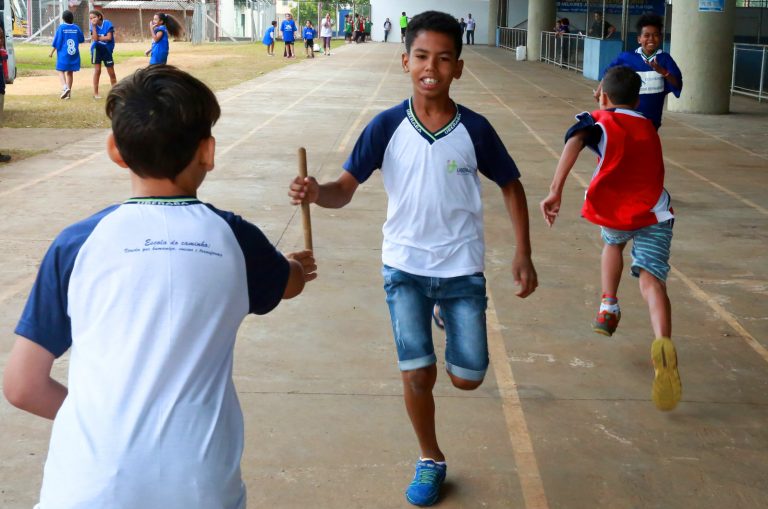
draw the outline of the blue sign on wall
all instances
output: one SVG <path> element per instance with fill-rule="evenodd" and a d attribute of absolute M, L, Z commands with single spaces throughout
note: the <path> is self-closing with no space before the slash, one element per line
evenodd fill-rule
<path fill-rule="evenodd" d="M 724 0 L 699 0 L 699 6 L 698 10 L 702 12 L 723 12 L 724 8 Z"/>
<path fill-rule="evenodd" d="M 556 2 L 557 8 L 557 12 L 572 12 L 581 13 L 586 12 L 589 6 L 589 12 L 602 11 L 602 1 L 592 1 L 588 2 L 583 0 L 559 0 Z M 637 15 L 653 12 L 663 16 L 665 9 L 664 0 L 629 0 L 629 15 Z M 605 12 L 611 14 L 621 14 L 622 10 L 622 3 L 606 3 L 605 8 Z M 722 3 L 723 0 L 718 0 Z"/>

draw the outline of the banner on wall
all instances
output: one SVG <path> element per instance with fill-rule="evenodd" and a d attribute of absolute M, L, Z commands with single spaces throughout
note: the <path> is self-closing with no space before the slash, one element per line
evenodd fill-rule
<path fill-rule="evenodd" d="M 602 1 L 570 0 L 559 0 L 556 2 L 557 8 L 557 12 L 568 12 L 581 13 L 586 12 L 589 8 L 589 12 L 602 11 Z M 629 15 L 638 15 L 651 12 L 664 16 L 665 8 L 665 4 L 664 0 L 629 0 Z M 606 2 L 605 8 L 605 12 L 611 14 L 622 14 L 622 2 L 612 2 L 610 3 Z"/>
<path fill-rule="evenodd" d="M 724 12 L 724 0 L 699 0 L 699 12 Z"/>

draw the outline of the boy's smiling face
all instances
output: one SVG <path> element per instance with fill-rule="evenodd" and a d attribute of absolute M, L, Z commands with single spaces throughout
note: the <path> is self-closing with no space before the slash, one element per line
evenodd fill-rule
<path fill-rule="evenodd" d="M 413 85 L 414 93 L 430 99 L 435 98 L 448 97 L 450 85 L 453 80 L 461 77 L 463 66 L 463 61 L 457 58 L 457 51 L 454 40 L 447 34 L 427 30 L 423 30 L 414 38 L 410 48 L 410 53 L 402 55 L 402 64 L 404 71 L 410 73 Z"/>

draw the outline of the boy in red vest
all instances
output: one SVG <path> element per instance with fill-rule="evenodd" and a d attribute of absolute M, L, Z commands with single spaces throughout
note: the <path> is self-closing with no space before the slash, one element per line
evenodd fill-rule
<path fill-rule="evenodd" d="M 593 326 L 595 332 L 609 336 L 616 330 L 621 314 L 616 296 L 623 268 L 623 248 L 632 239 L 632 275 L 639 278 L 641 293 L 648 305 L 655 339 L 651 351 L 655 374 L 652 390 L 652 399 L 659 410 L 672 410 L 682 397 L 675 348 L 671 340 L 671 308 L 666 289 L 666 281 L 674 218 L 670 204 L 670 196 L 664 188 L 664 166 L 660 141 L 654 125 L 635 109 L 639 101 L 640 77 L 628 66 L 610 68 L 603 79 L 598 100 L 601 109 L 591 113 L 583 112 L 576 117 L 578 122 L 567 131 L 564 150 L 558 163 L 549 194 L 539 205 L 546 221 L 551 227 L 559 212 L 565 181 L 582 149 L 587 146 L 598 155 L 598 164 L 586 193 L 581 216 L 601 227 L 604 244 L 601 261 L 602 302 Z"/>

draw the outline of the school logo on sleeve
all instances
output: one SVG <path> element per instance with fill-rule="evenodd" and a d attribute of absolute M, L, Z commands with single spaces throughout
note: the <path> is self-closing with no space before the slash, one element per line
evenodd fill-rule
<path fill-rule="evenodd" d="M 459 167 L 458 163 L 454 160 L 448 160 L 447 165 L 447 174 L 453 174 L 455 173 L 459 175 L 473 175 L 474 173 L 472 169 L 467 167 Z"/>

